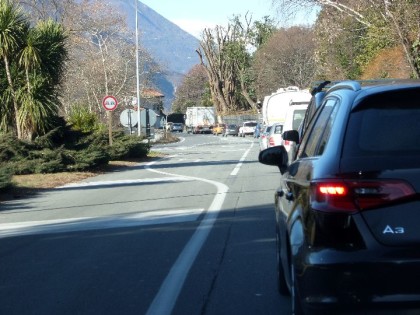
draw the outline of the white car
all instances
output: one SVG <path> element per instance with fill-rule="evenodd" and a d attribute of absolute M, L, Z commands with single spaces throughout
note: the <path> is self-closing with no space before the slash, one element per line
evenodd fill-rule
<path fill-rule="evenodd" d="M 257 122 L 255 121 L 245 121 L 239 129 L 239 136 L 244 137 L 247 135 L 253 135 L 255 131 L 256 125 L 257 127 Z"/>

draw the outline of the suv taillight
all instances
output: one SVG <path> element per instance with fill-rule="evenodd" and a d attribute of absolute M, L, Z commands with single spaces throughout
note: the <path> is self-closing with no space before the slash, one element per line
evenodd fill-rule
<path fill-rule="evenodd" d="M 356 212 L 362 210 L 379 207 L 388 204 L 397 200 L 406 198 L 415 195 L 415 191 L 406 181 L 393 180 L 367 181 L 351 180 L 344 180 L 340 181 L 316 181 L 311 183 L 311 191 L 310 200 L 312 209 L 329 212 Z"/>
<path fill-rule="evenodd" d="M 269 137 L 269 144 L 270 146 L 274 146 L 275 145 L 274 138 L 273 137 Z"/>

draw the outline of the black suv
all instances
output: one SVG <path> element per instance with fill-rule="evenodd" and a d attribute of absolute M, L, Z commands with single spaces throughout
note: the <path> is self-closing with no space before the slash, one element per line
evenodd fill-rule
<path fill-rule="evenodd" d="M 286 131 L 283 135 L 285 140 L 296 141 L 299 145 L 295 158 L 290 162 L 284 146 L 271 147 L 260 152 L 259 161 L 264 164 L 278 166 L 282 174 L 280 186 L 275 195 L 278 262 L 278 286 L 281 294 L 291 293 L 294 314 L 308 314 L 318 310 L 321 314 L 338 314 L 343 312 L 370 314 L 371 309 L 404 308 L 420 308 L 420 81 L 404 82 L 393 82 L 364 86 L 355 81 L 344 81 L 334 85 L 322 94 L 322 100 L 306 122 L 306 128 L 301 137 L 298 131 Z"/>

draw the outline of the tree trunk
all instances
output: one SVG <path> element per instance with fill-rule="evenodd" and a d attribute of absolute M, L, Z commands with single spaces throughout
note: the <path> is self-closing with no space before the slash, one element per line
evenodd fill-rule
<path fill-rule="evenodd" d="M 14 89 L 12 77 L 10 72 L 10 68 L 7 56 L 5 54 L 4 59 L 5 66 L 7 77 L 7 78 L 11 91 L 13 101 L 14 109 L 15 121 L 15 125 L 17 136 L 18 139 L 22 139 L 22 135 L 20 123 L 19 118 L 19 110 L 15 91 Z"/>

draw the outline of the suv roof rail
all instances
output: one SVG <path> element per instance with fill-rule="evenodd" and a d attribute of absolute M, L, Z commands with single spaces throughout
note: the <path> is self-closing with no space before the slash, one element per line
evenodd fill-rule
<path fill-rule="evenodd" d="M 374 85 L 383 84 L 390 84 L 408 82 L 416 82 L 416 80 L 410 79 L 397 79 L 393 78 L 389 79 L 382 79 L 360 80 L 348 80 L 326 81 L 316 81 L 313 83 L 313 87 L 310 94 L 314 95 L 319 92 L 328 90 L 330 91 L 333 86 L 335 88 L 332 90 L 342 89 L 350 89 L 355 91 L 360 90 L 362 86 Z"/>
<path fill-rule="evenodd" d="M 357 91 L 361 89 L 361 84 L 357 81 L 342 81 L 334 85 L 330 88 L 329 87 L 328 92 L 341 89 L 346 89 L 354 91 Z"/>

